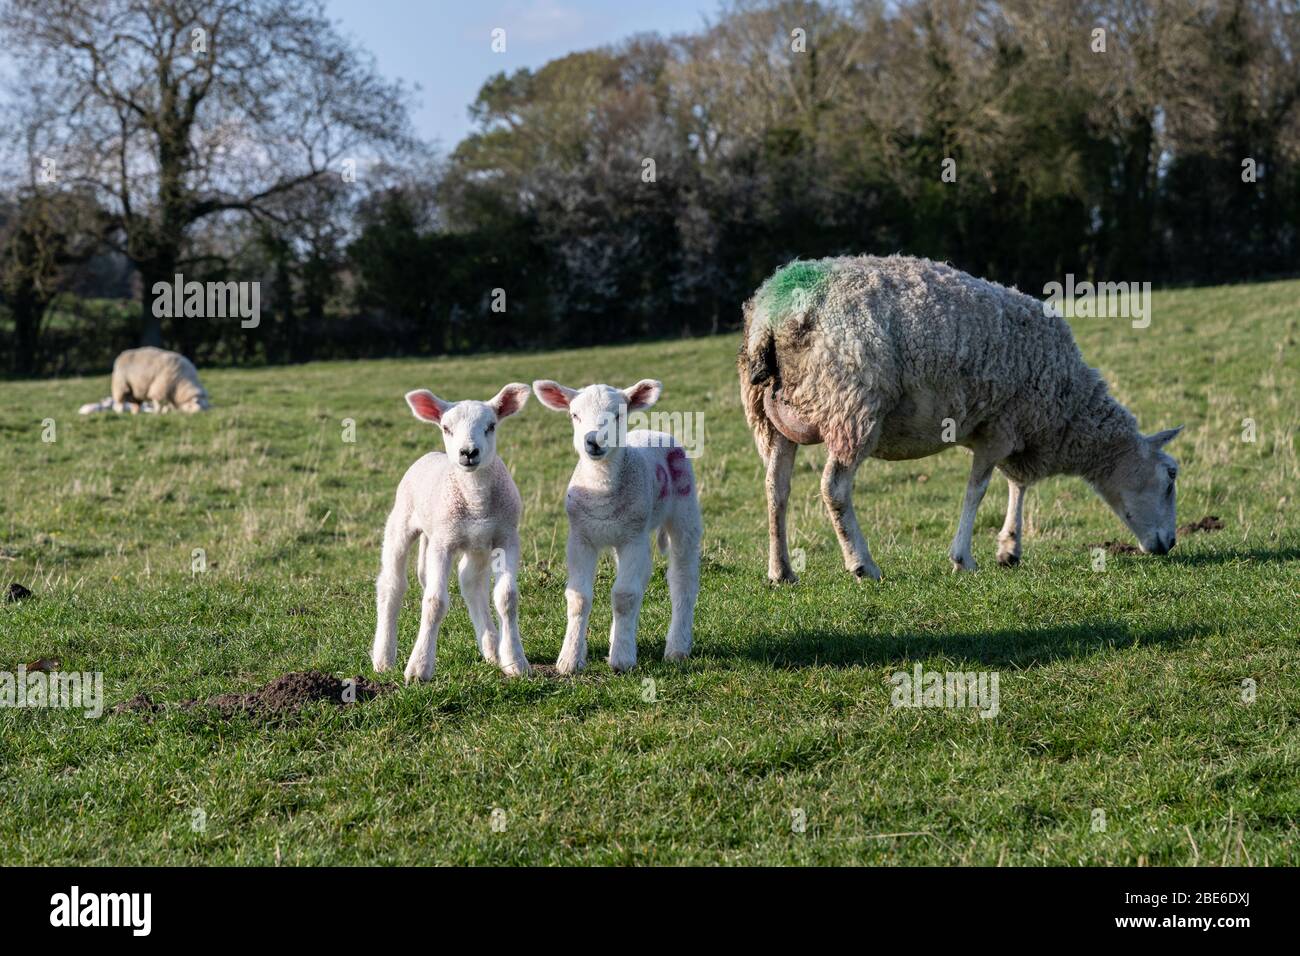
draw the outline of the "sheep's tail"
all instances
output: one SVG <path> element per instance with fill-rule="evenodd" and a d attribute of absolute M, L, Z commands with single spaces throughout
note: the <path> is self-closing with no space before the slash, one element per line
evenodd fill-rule
<path fill-rule="evenodd" d="M 745 334 L 738 356 L 738 370 L 742 404 L 747 422 L 761 457 L 767 462 L 774 439 L 774 429 L 765 411 L 764 396 L 769 383 L 774 387 L 780 384 L 780 374 L 777 359 L 774 327 L 764 322 L 755 329 L 752 301 L 745 306 Z"/>

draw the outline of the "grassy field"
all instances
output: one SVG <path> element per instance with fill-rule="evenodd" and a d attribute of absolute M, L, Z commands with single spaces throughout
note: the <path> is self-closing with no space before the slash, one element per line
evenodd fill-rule
<path fill-rule="evenodd" d="M 76 406 L 107 394 L 107 377 L 0 384 L 0 584 L 23 582 L 35 596 L 0 606 L 0 671 L 55 657 L 66 671 L 102 671 L 108 707 L 144 692 L 163 703 L 253 689 L 290 670 L 368 676 L 381 526 L 403 469 L 440 441 L 405 409 L 403 391 L 426 385 L 448 398 L 487 398 L 505 381 L 552 377 L 570 384 L 663 379 L 662 409 L 704 414 L 706 443 L 696 465 L 706 529 L 694 657 L 680 666 L 660 661 L 670 608 L 660 558 L 641 619 L 640 666 L 618 677 L 606 665 L 611 567 L 603 562 L 592 621 L 591 666 L 577 678 L 506 679 L 478 658 L 459 598 L 445 623 L 433 683 L 398 686 L 419 617 L 414 587 L 407 597 L 393 692 L 343 708 L 320 702 L 278 720 L 173 707 L 156 714 L 0 708 L 0 863 L 510 863 L 1295 864 L 1300 861 L 1300 515 L 1296 437 L 1300 422 L 1300 282 L 1157 293 L 1150 329 L 1118 319 L 1076 319 L 1080 347 L 1149 430 L 1187 423 L 1170 450 L 1181 462 L 1179 523 L 1220 515 L 1224 530 L 1183 537 L 1169 558 L 1113 556 L 1096 572 L 1090 546 L 1130 536 L 1081 480 L 1054 478 L 1029 492 L 1024 563 L 1008 571 L 992 561 L 1006 485 L 995 477 L 977 524 L 977 574 L 952 576 L 946 556 L 969 463 L 964 451 L 913 462 L 867 462 L 858 475 L 856 506 L 885 581 L 860 583 L 845 573 L 818 495 L 819 451 L 801 451 L 791 503 L 792 544 L 807 553 L 800 585 L 769 588 L 761 469 L 738 404 L 733 336 L 630 347 L 436 361 L 385 361 L 204 373 L 217 407 L 206 416 L 76 416 Z M 574 462 L 567 421 L 534 402 L 501 427 L 500 446 L 525 499 L 520 623 L 531 660 L 554 661 L 564 631 L 564 489 Z M 890 676 L 920 663 L 926 670 L 998 672 L 1000 711 L 892 708 Z M 207 570 L 192 572 L 193 550 L 204 549 Z"/>

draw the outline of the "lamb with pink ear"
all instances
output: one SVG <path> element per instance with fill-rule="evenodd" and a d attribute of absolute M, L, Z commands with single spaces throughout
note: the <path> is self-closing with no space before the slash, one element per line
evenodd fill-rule
<path fill-rule="evenodd" d="M 577 391 L 546 379 L 533 382 L 533 390 L 544 406 L 568 414 L 573 427 L 573 443 L 579 459 L 566 493 L 566 508 L 570 525 L 567 549 L 568 579 L 566 590 L 568 624 L 556 670 L 568 674 L 581 670 L 587 662 L 586 635 L 598 557 L 605 548 L 613 548 L 617 569 L 612 595 L 613 615 L 608 662 L 614 671 L 626 671 L 635 665 L 637 623 L 645 589 L 653 569 L 650 538 L 657 531 L 660 550 L 668 555 L 667 577 L 673 607 L 664 655 L 666 660 L 679 660 L 689 656 L 698 589 L 702 522 L 693 470 L 684 450 L 670 434 L 642 429 L 627 431 L 627 414 L 651 407 L 661 394 L 660 382 L 645 379 L 624 390 L 596 384 Z"/>
<path fill-rule="evenodd" d="M 511 676 L 530 672 L 519 632 L 517 576 L 520 548 L 518 529 L 522 501 L 511 475 L 496 452 L 498 423 L 522 409 L 529 396 L 529 386 L 518 382 L 505 386 L 491 401 L 448 402 L 423 389 L 407 393 L 406 401 L 417 418 L 440 428 L 447 451 L 427 453 L 409 468 L 399 485 L 385 529 L 381 571 L 377 580 L 377 622 L 371 660 L 376 671 L 387 671 L 396 661 L 398 612 L 407 586 L 407 564 L 411 546 L 420 538 L 418 577 L 423 590 L 420 629 L 405 671 L 406 681 L 429 680 L 434 673 L 439 629 L 449 605 L 449 578 L 456 562 L 460 587 L 482 656 Z M 499 631 L 490 614 L 493 601 L 499 616 Z"/>

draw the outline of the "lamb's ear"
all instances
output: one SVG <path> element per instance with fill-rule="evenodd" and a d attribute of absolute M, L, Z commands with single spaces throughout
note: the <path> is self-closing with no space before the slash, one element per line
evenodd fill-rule
<path fill-rule="evenodd" d="M 656 380 L 645 379 L 628 388 L 623 390 L 629 411 L 641 410 L 653 406 L 659 398 L 662 390 L 662 384 Z"/>
<path fill-rule="evenodd" d="M 1184 426 L 1181 425 L 1174 428 L 1167 429 L 1147 437 L 1147 441 L 1155 448 L 1161 448 L 1179 434 L 1182 430 Z"/>
<path fill-rule="evenodd" d="M 437 424 L 445 413 L 453 404 L 440 399 L 427 389 L 420 389 L 406 393 L 405 398 L 415 416 L 420 420 Z"/>
<path fill-rule="evenodd" d="M 527 402 L 530 392 L 529 386 L 522 383 L 513 383 L 503 387 L 488 403 L 493 409 L 499 420 L 514 414 L 520 410 Z"/>
<path fill-rule="evenodd" d="M 542 404 L 548 408 L 558 411 L 566 411 L 569 407 L 571 400 L 578 394 L 578 390 L 563 386 L 553 380 L 535 380 L 532 386 L 534 392 Z"/>

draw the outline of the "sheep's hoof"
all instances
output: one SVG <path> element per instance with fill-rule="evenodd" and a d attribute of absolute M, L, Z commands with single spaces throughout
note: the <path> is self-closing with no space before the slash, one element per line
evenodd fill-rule
<path fill-rule="evenodd" d="M 854 568 L 852 572 L 858 579 L 869 578 L 876 581 L 882 580 L 883 575 L 879 568 L 874 564 L 869 565 L 860 565 Z"/>
<path fill-rule="evenodd" d="M 525 676 L 531 673 L 532 669 L 527 660 L 520 662 L 514 662 L 502 665 L 501 668 L 504 674 L 509 677 Z"/>
<path fill-rule="evenodd" d="M 670 649 L 666 649 L 663 660 L 671 662 L 678 662 L 686 660 L 689 656 L 689 650 Z"/>
<path fill-rule="evenodd" d="M 799 580 L 798 576 L 791 570 L 786 569 L 776 574 L 769 572 L 768 579 L 770 585 L 779 586 L 785 584 L 797 584 Z"/>
<path fill-rule="evenodd" d="M 1020 555 L 1013 553 L 999 553 L 997 556 L 997 563 L 1003 567 L 1016 567 L 1020 562 Z"/>
<path fill-rule="evenodd" d="M 951 560 L 953 573 L 966 572 L 972 572 L 977 570 L 977 566 L 973 558 L 961 558 L 963 559 L 952 558 Z"/>

